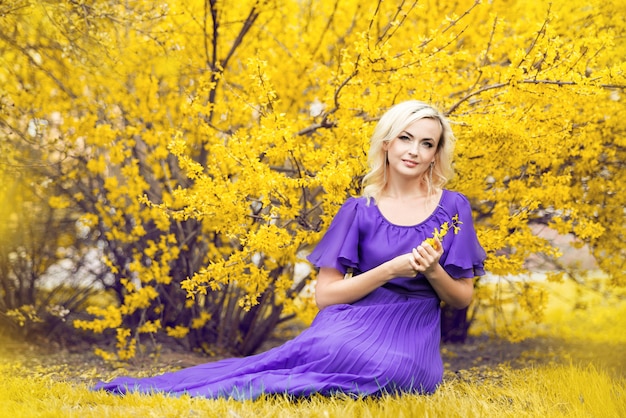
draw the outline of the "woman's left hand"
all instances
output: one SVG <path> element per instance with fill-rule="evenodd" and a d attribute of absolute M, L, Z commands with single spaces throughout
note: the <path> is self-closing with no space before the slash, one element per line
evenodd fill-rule
<path fill-rule="evenodd" d="M 435 248 L 426 242 L 423 242 L 417 247 L 412 250 L 413 258 L 411 262 L 416 272 L 426 275 L 434 270 L 437 266 L 443 252 L 443 247 L 439 239 L 435 238 Z"/>

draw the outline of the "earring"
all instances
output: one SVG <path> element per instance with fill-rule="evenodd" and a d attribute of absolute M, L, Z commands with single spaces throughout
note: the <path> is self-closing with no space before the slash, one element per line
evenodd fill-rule
<path fill-rule="evenodd" d="M 387 181 L 387 171 L 388 157 L 388 153 L 389 152 L 385 151 L 384 160 L 384 170 L 383 185 L 386 185 Z"/>

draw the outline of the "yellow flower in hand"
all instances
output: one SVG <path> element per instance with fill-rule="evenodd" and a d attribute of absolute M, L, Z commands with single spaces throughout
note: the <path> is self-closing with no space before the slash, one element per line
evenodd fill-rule
<path fill-rule="evenodd" d="M 451 223 L 445 221 L 439 228 L 435 228 L 432 237 L 425 239 L 422 243 L 422 245 L 426 243 L 433 247 L 434 249 L 438 251 L 439 247 L 438 243 L 440 243 L 445 235 L 446 235 L 451 227 L 456 235 L 460 229 L 459 225 L 463 223 L 458 219 L 458 213 L 452 217 Z"/>

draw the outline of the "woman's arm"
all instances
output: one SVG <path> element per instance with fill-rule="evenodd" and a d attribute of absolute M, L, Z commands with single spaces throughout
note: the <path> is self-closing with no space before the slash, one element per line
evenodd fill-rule
<path fill-rule="evenodd" d="M 454 308 L 461 309 L 466 307 L 470 304 L 473 294 L 473 279 L 469 278 L 453 279 L 438 262 L 443 253 L 443 249 L 439 240 L 436 240 L 435 249 L 427 243 L 422 244 L 412 251 L 413 256 L 411 263 L 415 271 L 423 273 L 441 300 Z"/>
<path fill-rule="evenodd" d="M 411 263 L 413 256 L 411 252 L 397 257 L 374 268 L 358 275 L 358 278 L 344 280 L 344 276 L 341 272 L 334 268 L 324 267 L 320 268 L 317 278 L 315 289 L 315 297 L 317 305 L 320 310 L 333 304 L 350 303 L 354 302 L 362 298 L 395 277 L 410 277 L 417 274 Z"/>
<path fill-rule="evenodd" d="M 473 279 L 453 279 L 438 262 L 444 251 L 440 241 L 436 240 L 435 246 L 438 250 L 426 243 L 420 245 L 410 253 L 401 255 L 374 268 L 358 275 L 358 279 L 344 280 L 344 275 L 335 268 L 321 267 L 318 275 L 315 290 L 316 303 L 319 309 L 335 304 L 354 302 L 362 298 L 395 277 L 411 277 L 421 272 L 426 277 L 441 300 L 453 307 L 458 309 L 466 307 L 470 304 L 473 294 Z"/>
<path fill-rule="evenodd" d="M 429 274 L 426 277 L 442 301 L 454 308 L 461 309 L 469 306 L 473 295 L 473 279 L 469 278 L 454 279 L 439 265 L 439 267 Z"/>

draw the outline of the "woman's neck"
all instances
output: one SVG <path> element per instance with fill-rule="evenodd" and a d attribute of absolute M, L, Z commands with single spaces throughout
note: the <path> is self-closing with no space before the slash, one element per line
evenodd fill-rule
<path fill-rule="evenodd" d="M 381 196 L 393 199 L 404 200 L 409 200 L 428 197 L 437 194 L 438 190 L 434 189 L 429 191 L 427 184 L 422 181 L 417 182 L 390 182 L 382 191 Z"/>

